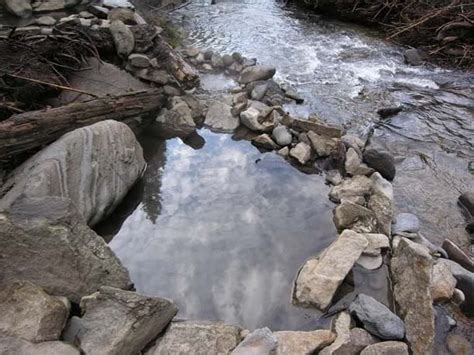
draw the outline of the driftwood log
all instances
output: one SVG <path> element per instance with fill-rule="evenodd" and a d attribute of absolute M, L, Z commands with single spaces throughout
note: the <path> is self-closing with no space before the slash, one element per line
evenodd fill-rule
<path fill-rule="evenodd" d="M 109 119 L 121 121 L 134 127 L 140 119 L 148 120 L 156 114 L 166 103 L 165 97 L 157 90 L 152 90 L 125 94 L 118 96 L 97 98 L 87 101 L 44 110 L 32 111 L 14 115 L 0 123 L 0 160 L 5 160 L 21 153 L 36 149 L 55 140 L 64 134 L 75 129 Z"/>

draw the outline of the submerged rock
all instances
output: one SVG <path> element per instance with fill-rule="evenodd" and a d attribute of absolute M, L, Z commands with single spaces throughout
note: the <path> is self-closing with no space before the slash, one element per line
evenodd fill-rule
<path fill-rule="evenodd" d="M 290 148 L 289 156 L 290 156 L 295 159 L 302 165 L 304 165 L 310 160 L 311 156 L 311 147 L 307 144 L 303 142 L 299 142 L 296 146 L 291 149 Z"/>
<path fill-rule="evenodd" d="M 125 124 L 117 121 L 107 120 L 86 127 L 80 128 L 66 134 L 29 159 L 14 171 L 0 190 L 7 193 L 0 202 L 0 209 L 7 210 L 18 200 L 26 198 L 40 198 L 50 196 L 70 198 L 77 207 L 80 213 L 91 227 L 110 214 L 121 201 L 143 172 L 146 166 L 143 156 L 143 151 L 131 129 Z"/>
<path fill-rule="evenodd" d="M 207 126 L 216 131 L 229 133 L 234 131 L 240 124 L 239 117 L 234 117 L 231 111 L 232 107 L 224 103 L 218 101 L 214 101 L 210 106 L 206 115 L 204 123 Z"/>
<path fill-rule="evenodd" d="M 435 331 L 434 322 L 434 310 L 432 305 L 432 301 L 430 288 L 431 284 L 431 271 L 433 263 L 432 259 L 427 248 L 421 245 L 415 243 L 405 238 L 401 238 L 391 262 L 391 270 L 394 282 L 394 296 L 396 301 L 399 306 L 399 314 L 405 323 L 406 333 L 406 337 L 413 353 L 418 354 L 431 354 L 433 347 Z"/>
<path fill-rule="evenodd" d="M 101 287 L 99 291 L 81 300 L 82 318 L 75 318 L 81 326 L 66 330 L 68 340 L 76 340 L 80 345 L 82 350 L 87 354 L 137 354 L 152 340 L 165 329 L 177 312 L 177 308 L 173 302 L 163 298 L 142 296 L 134 292 L 125 291 L 109 287 Z"/>
<path fill-rule="evenodd" d="M 2 256 L 0 260 L 0 269 L 3 277 L 0 278 L 0 288 L 18 279 L 30 281 L 41 287 L 48 293 L 54 295 L 65 296 L 78 304 L 82 296 L 92 293 L 102 285 L 108 285 L 120 288 L 131 288 L 131 282 L 127 271 L 102 238 L 89 228 L 76 209 L 76 205 L 68 199 L 53 197 L 20 200 L 10 209 L 10 215 L 0 214 L 0 248 Z"/>
<path fill-rule="evenodd" d="M 382 339 L 389 340 L 396 340 L 403 339 L 405 334 L 405 329 L 403 321 L 396 315 L 390 311 L 387 307 L 371 297 L 364 294 L 359 294 L 349 307 L 350 314 L 354 316 L 363 324 L 365 329 L 374 335 Z"/>
<path fill-rule="evenodd" d="M 350 230 L 345 230 L 319 257 L 310 259 L 304 264 L 297 277 L 294 290 L 294 302 L 306 306 L 313 306 L 323 310 L 329 306 L 336 292 L 351 269 L 354 264 L 368 245 L 367 239 L 362 235 Z"/>
<path fill-rule="evenodd" d="M 245 339 L 232 351 L 231 355 L 269 355 L 274 354 L 277 348 L 278 342 L 277 337 L 272 333 L 270 329 L 266 328 L 260 328 L 262 329 L 257 329 L 245 337 Z"/>
<path fill-rule="evenodd" d="M 62 299 L 48 295 L 40 288 L 30 282 L 18 281 L 3 287 L 0 291 L 0 331 L 11 336 L 19 337 L 32 342 L 41 342 L 54 340 L 58 340 L 66 323 L 69 311 L 67 299 Z"/>
<path fill-rule="evenodd" d="M 386 151 L 383 151 L 372 148 L 369 148 L 364 151 L 363 155 L 363 159 L 366 164 L 377 171 L 386 179 L 390 181 L 394 179 L 396 171 L 395 165 L 395 161 L 393 155 Z"/>
<path fill-rule="evenodd" d="M 407 343 L 406 345 L 404 342 L 396 341 L 387 341 L 371 345 L 365 348 L 359 355 L 409 355 Z M 418 353 L 421 354 L 423 353 Z"/>
<path fill-rule="evenodd" d="M 49 341 L 38 343 L 33 343 L 19 338 L 13 337 L 0 333 L 0 354 L 5 355 L 76 355 L 80 355 L 80 351 L 71 345 L 58 341 Z"/>
<path fill-rule="evenodd" d="M 276 71 L 276 67 L 265 65 L 258 65 L 252 66 L 246 68 L 242 71 L 239 79 L 239 83 L 243 84 L 247 84 L 254 81 L 271 79 L 275 75 Z"/>
<path fill-rule="evenodd" d="M 336 338 L 335 334 L 329 330 L 317 330 L 313 331 L 279 331 L 274 333 L 278 342 L 278 347 L 275 355 L 303 355 L 316 353 L 319 350 L 331 344 Z"/>
<path fill-rule="evenodd" d="M 202 354 L 211 355 L 228 354 L 239 344 L 242 339 L 240 334 L 242 328 L 218 322 L 214 323 L 210 322 L 184 321 L 182 322 L 172 322 L 164 335 L 158 338 L 156 345 L 146 352 L 147 355 L 164 355 L 187 354 Z"/>

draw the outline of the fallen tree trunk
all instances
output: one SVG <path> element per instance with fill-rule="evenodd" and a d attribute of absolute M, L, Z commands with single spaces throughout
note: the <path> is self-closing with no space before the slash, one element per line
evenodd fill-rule
<path fill-rule="evenodd" d="M 111 119 L 123 122 L 133 126 L 141 119 L 151 119 L 165 104 L 166 98 L 157 90 L 146 91 L 130 93 L 118 96 L 98 98 L 87 101 L 45 110 L 32 111 L 14 115 L 0 123 L 0 160 L 4 160 L 27 151 L 38 148 L 55 140 L 69 131 L 101 121 Z"/>

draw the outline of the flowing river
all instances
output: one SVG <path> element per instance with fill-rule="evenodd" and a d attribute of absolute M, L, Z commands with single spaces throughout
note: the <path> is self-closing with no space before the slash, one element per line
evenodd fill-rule
<path fill-rule="evenodd" d="M 323 175 L 302 173 L 274 153 L 262 154 L 247 142 L 230 135 L 212 133 L 202 129 L 195 145 L 189 146 L 177 139 L 165 141 L 143 140 L 149 168 L 141 184 L 132 191 L 123 210 L 116 213 L 117 222 L 108 224 L 102 233 L 112 238 L 110 245 L 129 270 L 139 292 L 173 298 L 177 302 L 182 318 L 220 320 L 252 328 L 265 325 L 274 329 L 313 329 L 318 317 L 310 311 L 292 306 L 290 302 L 292 281 L 303 261 L 327 246 L 337 235 L 332 220 L 332 204 L 327 197 L 328 190 Z M 461 192 L 474 188 L 474 75 L 463 72 L 451 71 L 430 66 L 412 67 L 404 64 L 403 49 L 386 42 L 364 29 L 327 20 L 297 8 L 281 8 L 272 0 L 237 1 L 217 0 L 214 6 L 208 1 L 197 1 L 173 13 L 174 21 L 187 31 L 187 44 L 226 53 L 237 51 L 277 68 L 277 80 L 294 86 L 305 99 L 305 104 L 285 107 L 296 115 L 305 116 L 314 112 L 327 121 L 342 124 L 351 132 L 364 136 L 374 130 L 372 141 L 385 147 L 395 154 L 397 163 L 397 176 L 394 182 L 394 192 L 398 211 L 415 213 L 422 221 L 422 232 L 431 242 L 439 244 L 448 237 L 469 251 L 468 236 L 464 230 L 465 219 L 456 202 Z M 203 84 L 208 91 L 221 91 L 232 84 L 216 76 L 203 78 Z M 403 106 L 403 111 L 380 125 L 377 108 Z"/>

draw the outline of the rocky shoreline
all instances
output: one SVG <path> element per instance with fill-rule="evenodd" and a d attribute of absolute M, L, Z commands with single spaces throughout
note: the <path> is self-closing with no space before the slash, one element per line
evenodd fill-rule
<path fill-rule="evenodd" d="M 120 90 L 143 90 L 141 81 L 156 88 L 168 101 L 155 118 L 132 123 L 107 120 L 70 131 L 19 166 L 9 175 L 0 190 L 0 270 L 0 353 L 41 354 L 223 354 L 427 354 L 445 351 L 454 354 L 472 353 L 470 341 L 453 331 L 458 315 L 472 310 L 474 295 L 474 262 L 448 239 L 441 248 L 432 244 L 421 234 L 418 218 L 405 212 L 394 216 L 392 181 L 396 174 L 394 158 L 388 152 L 345 132 L 343 127 L 327 123 L 315 115 L 303 119 L 289 115 L 282 107 L 287 102 L 302 103 L 302 98 L 292 89 L 273 80 L 276 70 L 238 53 L 220 54 L 207 49 L 186 48 L 172 53 L 180 67 L 164 65 L 153 46 L 158 44 L 137 37 L 139 21 L 133 9 L 119 9 L 121 18 L 100 19 L 100 25 L 94 24 L 99 12 L 78 13 L 63 21 L 110 32 L 116 53 L 126 71 L 110 68 L 116 76 L 133 75 Z M 136 294 L 127 271 L 103 240 L 90 228 L 113 211 L 146 168 L 142 149 L 131 129 L 137 126 L 158 137 L 178 137 L 185 140 L 202 125 L 216 132 L 230 133 L 243 126 L 246 139 L 263 151 L 273 150 L 297 168 L 310 171 L 316 166 L 326 174 L 327 181 L 332 187 L 328 198 L 336 204 L 333 221 L 341 235 L 320 254 L 308 259 L 298 272 L 291 298 L 296 305 L 315 308 L 334 316 L 330 329 L 273 332 L 268 328 L 249 330 L 219 322 L 174 320 L 178 310 L 172 300 Z M 192 94 L 198 83 L 198 71 L 202 73 L 223 73 L 240 83 L 225 97 L 204 101 Z M 354 269 L 379 270 L 383 264 L 390 268 L 386 280 L 390 302 L 358 291 Z M 84 77 L 73 86 L 96 95 L 118 94 L 104 92 L 103 87 L 91 88 Z M 101 64 L 89 74 L 106 82 L 114 75 L 100 74 L 108 64 Z M 472 215 L 473 198 L 468 192 L 459 199 Z M 439 322 L 447 323 L 447 329 L 440 340 L 437 330 Z M 113 9 L 100 5 L 102 16 Z M 159 36 L 160 29 L 154 27 L 151 37 Z M 134 24 L 126 24 L 133 17 Z"/>

